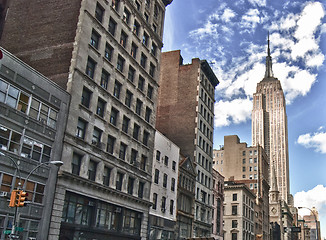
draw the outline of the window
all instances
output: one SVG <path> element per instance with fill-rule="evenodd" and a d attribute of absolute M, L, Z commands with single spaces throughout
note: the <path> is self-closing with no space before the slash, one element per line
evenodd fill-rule
<path fill-rule="evenodd" d="M 134 22 L 133 31 L 133 33 L 138 36 L 139 36 L 140 25 L 137 21 L 136 19 Z"/>
<path fill-rule="evenodd" d="M 115 82 L 113 94 L 118 100 L 120 98 L 121 86 L 122 86 L 120 82 L 116 81 Z"/>
<path fill-rule="evenodd" d="M 143 68 L 147 68 L 146 67 L 147 58 L 146 55 L 142 53 L 141 56 L 140 64 Z"/>
<path fill-rule="evenodd" d="M 249 163 L 253 163 L 253 159 L 251 158 L 249 158 Z"/>
<path fill-rule="evenodd" d="M 148 122 L 150 122 L 150 119 L 152 111 L 150 108 L 146 107 L 145 116 L 145 120 Z"/>
<path fill-rule="evenodd" d="M 152 99 L 153 93 L 153 87 L 149 84 L 148 83 L 147 93 L 147 97 L 150 99 Z"/>
<path fill-rule="evenodd" d="M 100 35 L 94 30 L 92 30 L 91 38 L 90 43 L 94 48 L 98 49 L 99 44 L 100 40 Z"/>
<path fill-rule="evenodd" d="M 135 123 L 134 125 L 133 132 L 133 138 L 137 140 L 138 140 L 140 128 L 140 126 Z"/>
<path fill-rule="evenodd" d="M 156 68 L 154 64 L 150 63 L 150 67 L 149 72 L 150 76 L 154 77 L 155 72 Z"/>
<path fill-rule="evenodd" d="M 15 153 L 18 153 L 20 149 L 21 134 L 6 128 L 0 125 L 0 148 L 3 150 L 8 150 Z"/>
<path fill-rule="evenodd" d="M 257 163 L 257 158 L 254 158 L 254 163 Z"/>
<path fill-rule="evenodd" d="M 86 121 L 80 118 L 78 118 L 77 128 L 76 137 L 83 139 L 84 139 L 86 131 L 87 123 Z"/>
<path fill-rule="evenodd" d="M 156 57 L 157 47 L 155 43 L 152 43 L 151 52 L 151 53 L 154 57 L 155 55 Z"/>
<path fill-rule="evenodd" d="M 127 190 L 128 194 L 132 194 L 131 195 L 133 194 L 134 183 L 135 179 L 131 177 L 129 177 L 128 182 Z"/>
<path fill-rule="evenodd" d="M 149 35 L 145 32 L 144 33 L 142 43 L 146 46 L 148 46 L 149 39 Z"/>
<path fill-rule="evenodd" d="M 161 211 L 164 213 L 166 209 L 166 197 L 162 197 L 161 206 Z"/>
<path fill-rule="evenodd" d="M 237 215 L 237 206 L 235 205 L 233 206 L 232 207 L 232 215 Z"/>
<path fill-rule="evenodd" d="M 246 167 L 242 167 L 242 171 L 245 172 L 246 171 Z"/>
<path fill-rule="evenodd" d="M 253 185 L 254 184 L 250 183 L 249 188 L 252 189 L 253 189 Z M 251 179 L 252 179 L 252 178 L 251 177 Z"/>
<path fill-rule="evenodd" d="M 250 166 L 249 169 L 250 173 L 251 172 L 253 171 L 253 167 Z"/>
<path fill-rule="evenodd" d="M 167 177 L 168 177 L 166 173 L 164 173 L 163 178 L 163 187 L 166 188 L 167 186 Z"/>
<path fill-rule="evenodd" d="M 257 166 L 254 166 L 254 171 L 257 171 Z"/>
<path fill-rule="evenodd" d="M 120 159 L 125 160 L 126 153 L 127 147 L 127 145 L 121 142 L 120 144 L 119 157 Z"/>
<path fill-rule="evenodd" d="M 108 29 L 109 33 L 113 35 L 114 37 L 115 33 L 117 24 L 116 21 L 112 20 L 114 19 L 110 17 Z"/>
<path fill-rule="evenodd" d="M 155 193 L 153 193 L 153 202 L 152 209 L 156 209 L 157 207 L 157 194 Z"/>
<path fill-rule="evenodd" d="M 157 169 L 155 169 L 154 179 L 154 183 L 158 184 L 159 182 L 159 170 Z"/>
<path fill-rule="evenodd" d="M 126 90 L 125 105 L 129 107 L 130 109 L 133 94 L 128 90 Z"/>
<path fill-rule="evenodd" d="M 122 125 L 122 131 L 126 133 L 128 133 L 129 124 L 130 120 L 128 117 L 124 116 L 123 118 Z"/>
<path fill-rule="evenodd" d="M 141 115 L 141 111 L 142 105 L 143 104 L 142 101 L 141 102 L 138 98 L 137 100 L 136 105 L 136 110 L 135 110 L 138 115 Z"/>
<path fill-rule="evenodd" d="M 246 159 L 243 159 L 242 162 L 244 165 L 246 163 Z"/>
<path fill-rule="evenodd" d="M 138 196 L 139 198 L 143 198 L 144 193 L 144 189 L 145 183 L 141 182 L 139 182 L 138 189 Z"/>
<path fill-rule="evenodd" d="M 121 46 L 126 47 L 128 36 L 124 31 L 121 31 L 120 40 L 120 45 L 123 45 Z"/>
<path fill-rule="evenodd" d="M 147 23 L 149 21 L 149 17 L 147 13 L 144 13 L 144 17 Z"/>
<path fill-rule="evenodd" d="M 170 200 L 170 214 L 173 214 L 174 206 L 174 200 Z"/>
<path fill-rule="evenodd" d="M 172 170 L 175 171 L 176 171 L 176 161 L 173 161 L 172 164 Z"/>
<path fill-rule="evenodd" d="M 119 4 L 120 0 L 112 0 L 112 6 L 117 12 L 119 9 Z"/>
<path fill-rule="evenodd" d="M 132 149 L 131 152 L 130 164 L 134 164 L 138 161 L 137 160 L 138 151 L 137 151 L 134 149 Z"/>
<path fill-rule="evenodd" d="M 244 152 L 243 150 L 242 155 L 245 156 L 246 154 L 245 150 Z"/>
<path fill-rule="evenodd" d="M 143 91 L 144 87 L 145 80 L 140 74 L 139 76 L 138 85 L 138 89 L 142 91 Z"/>
<path fill-rule="evenodd" d="M 89 108 L 90 102 L 91 97 L 92 93 L 90 90 L 85 87 L 83 87 L 82 95 L 81 100 L 81 104 L 86 107 Z"/>
<path fill-rule="evenodd" d="M 114 49 L 107 43 L 106 44 L 105 51 L 104 55 L 107 60 L 110 61 L 112 60 L 113 52 Z"/>
<path fill-rule="evenodd" d="M 251 173 L 249 176 L 249 179 L 253 179 L 253 175 Z"/>
<path fill-rule="evenodd" d="M 123 16 L 123 20 L 124 20 L 126 24 L 129 24 L 130 20 L 130 11 L 129 13 L 128 9 L 124 8 Z"/>
<path fill-rule="evenodd" d="M 140 169 L 145 171 L 146 169 L 147 161 L 147 157 L 144 155 L 141 156 Z"/>
<path fill-rule="evenodd" d="M 71 164 L 72 170 L 72 174 L 79 175 L 81 166 L 82 156 L 76 153 L 73 153 L 73 156 Z"/>
<path fill-rule="evenodd" d="M 118 113 L 119 113 L 117 109 L 116 111 L 116 109 L 112 107 L 111 112 L 110 119 L 110 123 L 116 126 L 117 124 Z"/>
<path fill-rule="evenodd" d="M 171 191 L 175 191 L 175 178 L 172 178 L 171 181 Z"/>
<path fill-rule="evenodd" d="M 165 166 L 168 166 L 169 158 L 168 156 L 165 156 L 164 161 Z"/>
<path fill-rule="evenodd" d="M 110 184 L 110 179 L 112 168 L 106 166 L 104 167 L 103 176 L 103 184 L 107 186 L 111 185 Z"/>
<path fill-rule="evenodd" d="M 102 71 L 101 80 L 100 85 L 101 87 L 107 90 L 108 86 L 108 82 L 109 82 L 110 75 L 107 71 L 103 70 Z"/>
<path fill-rule="evenodd" d="M 131 52 L 130 53 L 133 58 L 136 59 L 138 47 L 137 46 L 135 43 L 132 43 L 131 48 Z"/>
<path fill-rule="evenodd" d="M 237 240 L 237 233 L 232 233 L 232 240 Z"/>
<path fill-rule="evenodd" d="M 159 161 L 160 161 L 160 158 L 161 152 L 157 150 L 156 153 L 156 160 Z"/>
<path fill-rule="evenodd" d="M 88 59 L 86 69 L 86 73 L 89 77 L 93 79 L 94 77 L 95 70 L 96 64 L 96 63 L 93 59 L 89 58 Z"/>
<path fill-rule="evenodd" d="M 121 72 L 123 72 L 124 64 L 125 61 L 124 58 L 122 58 L 119 54 L 117 62 L 117 69 Z"/>
<path fill-rule="evenodd" d="M 143 144 L 146 146 L 148 146 L 149 134 L 149 132 L 145 131 L 144 130 L 143 137 Z"/>
<path fill-rule="evenodd" d="M 114 137 L 109 135 L 108 137 L 107 144 L 107 151 L 108 153 L 113 154 L 114 150 L 114 146 L 115 142 L 116 139 Z"/>
<path fill-rule="evenodd" d="M 94 127 L 92 139 L 92 144 L 95 145 L 99 146 L 100 142 L 101 144 L 101 139 L 102 131 L 99 129 L 95 127 Z"/>
<path fill-rule="evenodd" d="M 150 6 L 150 0 L 145 0 L 145 4 L 146 8 L 149 8 Z"/>
<path fill-rule="evenodd" d="M 116 189 L 121 191 L 122 190 L 122 186 L 124 174 L 120 172 L 117 172 L 116 179 Z"/>
<path fill-rule="evenodd" d="M 233 194 L 233 201 L 237 201 L 237 194 L 235 194 L 237 193 Z"/>
<path fill-rule="evenodd" d="M 96 175 L 97 162 L 96 162 L 92 160 L 90 160 L 88 170 L 88 179 L 94 181 L 95 181 Z"/>
<path fill-rule="evenodd" d="M 133 67 L 129 66 L 128 76 L 128 80 L 132 82 L 134 81 L 135 71 L 135 69 Z"/>
<path fill-rule="evenodd" d="M 97 3 L 95 11 L 95 17 L 98 21 L 102 23 L 104 12 L 104 8 L 98 3 Z"/>
<path fill-rule="evenodd" d="M 98 100 L 96 114 L 100 116 L 101 117 L 105 116 L 104 115 L 104 112 L 106 104 L 106 102 L 100 98 L 98 98 Z"/>

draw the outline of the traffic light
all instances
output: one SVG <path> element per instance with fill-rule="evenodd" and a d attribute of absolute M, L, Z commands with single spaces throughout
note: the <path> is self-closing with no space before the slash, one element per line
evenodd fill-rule
<path fill-rule="evenodd" d="M 15 207 L 16 205 L 16 201 L 17 193 L 20 191 L 18 190 L 13 190 L 11 193 L 10 204 L 9 202 L 9 207 Z"/>
<path fill-rule="evenodd" d="M 25 206 L 25 202 L 26 198 L 28 195 L 28 193 L 23 191 L 24 190 L 19 190 L 17 193 L 16 199 L 17 199 L 16 205 L 17 207 L 21 207 Z"/>

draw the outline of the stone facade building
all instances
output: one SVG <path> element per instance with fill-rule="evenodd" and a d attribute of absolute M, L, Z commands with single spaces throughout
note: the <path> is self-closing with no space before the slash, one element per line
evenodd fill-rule
<path fill-rule="evenodd" d="M 151 194 L 150 199 L 153 204 L 150 209 L 149 214 L 149 239 L 153 240 L 160 239 L 176 239 L 175 230 L 176 226 L 177 202 L 177 186 L 179 166 L 180 148 L 158 131 L 155 134 L 154 155 L 152 171 L 153 181 L 151 187 Z"/>
<path fill-rule="evenodd" d="M 130 1 L 110 0 L 70 0 L 42 1 L 34 0 L 24 1 L 10 0 L 9 9 L 0 43 L 19 57 L 67 90 L 71 95 L 71 100 L 62 156 L 63 165 L 57 183 L 54 206 L 48 239 L 84 238 L 137 239 L 145 239 L 148 233 L 148 218 L 150 205 L 150 187 L 152 180 L 152 165 L 155 129 L 156 103 L 157 98 L 165 7 L 173 1 L 169 0 L 134 0 Z"/>
<path fill-rule="evenodd" d="M 2 48 L 0 48 L 3 56 L 0 63 L 0 175 L 1 195 L 9 197 L 0 197 L 0 240 L 7 239 L 12 227 L 15 208 L 9 208 L 8 205 L 11 192 L 18 187 L 19 182 L 26 185 L 25 189 L 28 194 L 27 201 L 27 206 L 17 208 L 17 219 L 16 226 L 21 230 L 15 233 L 23 240 L 32 239 L 47 239 L 48 229 L 50 222 L 58 168 L 48 162 L 61 160 L 62 144 L 67 118 L 70 96 L 66 91 Z"/>
<path fill-rule="evenodd" d="M 215 240 L 222 240 L 223 238 L 223 212 L 224 192 L 224 177 L 217 171 L 213 168 L 212 172 L 213 180 L 213 200 L 212 198 L 213 204 L 213 208 L 212 229 L 212 238 L 213 236 Z"/>
<path fill-rule="evenodd" d="M 196 180 L 195 216 L 193 237 L 208 237 L 211 235 L 212 211 L 212 165 L 213 143 L 214 94 L 214 90 L 219 82 L 206 60 L 192 59 L 192 63 L 183 65 L 183 60 L 180 54 L 180 50 L 162 53 L 160 77 L 160 82 L 156 128 L 180 147 L 181 154 L 192 159 L 196 162 L 197 182 Z"/>

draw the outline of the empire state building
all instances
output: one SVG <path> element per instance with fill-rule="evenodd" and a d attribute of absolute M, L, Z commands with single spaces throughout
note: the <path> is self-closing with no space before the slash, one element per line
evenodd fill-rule
<path fill-rule="evenodd" d="M 274 77 L 272 69 L 272 59 L 270 55 L 269 38 L 268 43 L 266 62 L 266 68 L 265 77 L 257 84 L 256 91 L 253 96 L 252 125 L 252 142 L 253 146 L 259 145 L 263 146 L 270 161 L 270 176 L 272 176 L 273 168 L 275 170 L 278 188 L 281 199 L 288 203 L 290 190 L 289 187 L 289 167 L 288 144 L 287 118 L 286 111 L 286 104 L 281 84 L 279 80 Z"/>

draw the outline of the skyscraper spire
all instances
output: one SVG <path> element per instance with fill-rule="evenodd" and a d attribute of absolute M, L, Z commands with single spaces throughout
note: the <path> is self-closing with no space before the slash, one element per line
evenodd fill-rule
<path fill-rule="evenodd" d="M 267 52 L 266 63 L 266 67 L 265 78 L 268 78 L 273 77 L 272 64 L 272 59 L 270 55 L 270 47 L 269 32 L 268 33 L 268 45 Z"/>

